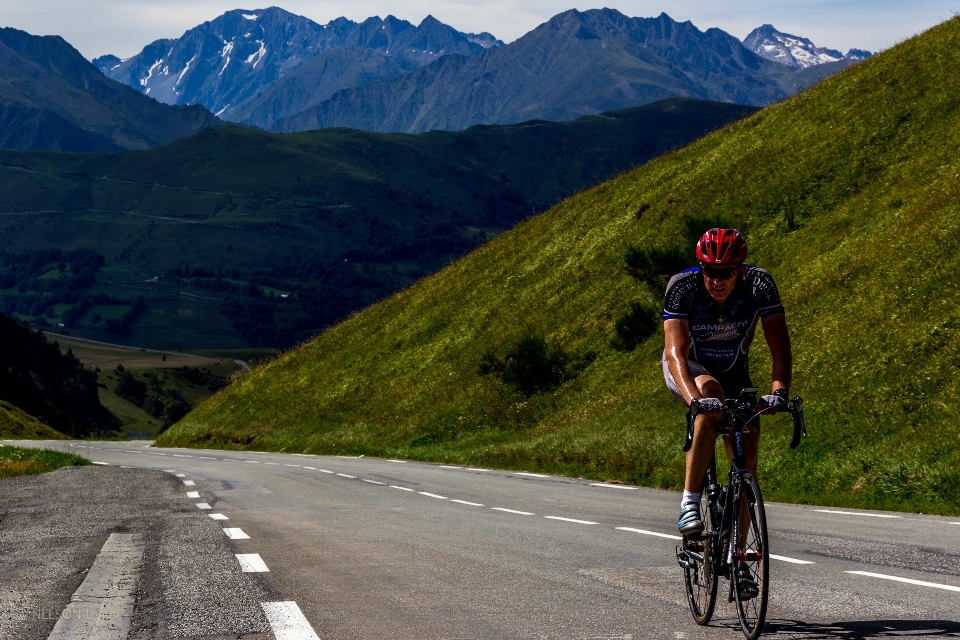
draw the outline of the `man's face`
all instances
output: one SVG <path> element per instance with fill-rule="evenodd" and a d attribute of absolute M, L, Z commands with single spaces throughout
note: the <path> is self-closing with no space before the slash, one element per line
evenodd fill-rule
<path fill-rule="evenodd" d="M 734 290 L 742 270 L 742 267 L 736 266 L 716 266 L 706 267 L 702 266 L 701 271 L 706 289 L 712 298 L 719 303 L 723 303 Z"/>

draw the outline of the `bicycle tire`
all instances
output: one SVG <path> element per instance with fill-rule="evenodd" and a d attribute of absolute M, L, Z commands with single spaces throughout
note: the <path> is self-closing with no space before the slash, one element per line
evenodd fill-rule
<path fill-rule="evenodd" d="M 684 567 L 684 581 L 689 606 L 695 621 L 698 625 L 707 625 L 711 619 L 715 608 L 717 592 L 717 578 L 712 566 L 707 566 L 715 552 L 712 547 L 715 538 L 705 491 L 703 491 L 701 501 L 701 513 L 705 527 L 701 535 L 684 539 L 683 548 L 693 550 L 708 562 L 706 563 L 688 557 L 689 567 Z"/>
<path fill-rule="evenodd" d="M 741 628 L 747 640 L 756 640 L 761 635 L 764 626 L 767 604 L 769 581 L 769 550 L 764 507 L 758 483 L 752 474 L 744 473 L 737 484 L 737 489 L 733 506 L 735 514 L 741 513 L 741 509 L 746 508 L 749 515 L 745 523 L 741 523 L 741 518 L 734 518 L 731 542 L 745 540 L 741 549 L 739 544 L 736 551 L 736 566 L 732 568 L 733 589 Z M 741 598 L 741 576 L 737 569 L 744 566 L 750 571 L 750 578 L 757 588 L 757 596 L 750 598 Z M 741 528 L 744 524 L 748 525 L 744 536 L 741 536 Z"/>

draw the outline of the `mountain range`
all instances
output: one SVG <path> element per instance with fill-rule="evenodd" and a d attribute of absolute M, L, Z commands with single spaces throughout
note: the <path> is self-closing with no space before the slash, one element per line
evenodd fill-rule
<path fill-rule="evenodd" d="M 120 83 L 105 77 L 77 51 L 59 36 L 38 37 L 12 28 L 2 28 L 0 32 L 0 148 L 75 151 L 112 151 L 155 147 L 198 132 L 220 122 L 202 106 L 170 106 L 161 104 Z"/>
<path fill-rule="evenodd" d="M 391 16 L 384 18 L 372 17 L 359 23 L 341 17 L 324 25 L 275 7 L 259 10 L 233 10 L 189 30 L 180 38 L 154 41 L 131 59 L 121 60 L 115 56 L 103 56 L 92 61 L 107 76 L 137 88 L 161 102 L 169 104 L 201 104 L 217 115 L 230 118 L 230 111 L 298 68 L 313 57 L 333 49 L 372 50 L 390 56 L 394 68 L 408 72 L 448 54 L 470 55 L 502 44 L 489 34 L 464 34 L 429 16 L 418 26 Z"/>
<path fill-rule="evenodd" d="M 859 62 L 872 56 L 871 52 L 859 49 L 850 49 L 846 55 L 837 50 L 815 46 L 811 40 L 779 31 L 769 24 L 765 24 L 750 33 L 743 41 L 744 46 L 760 56 L 787 66 L 801 69 L 840 61 Z"/>
<path fill-rule="evenodd" d="M 377 131 L 419 132 L 434 129 L 458 130 L 477 124 L 507 124 L 533 119 L 568 120 L 586 115 L 645 104 L 673 95 L 762 106 L 776 102 L 869 54 L 859 51 L 832 59 L 832 50 L 817 49 L 809 42 L 764 26 L 752 33 L 746 45 L 720 29 L 699 30 L 690 22 L 676 22 L 664 13 L 656 18 L 631 18 L 613 9 L 563 12 L 507 46 L 488 33 L 462 33 L 429 16 L 417 26 L 391 16 L 356 23 L 341 17 L 323 26 L 275 7 L 261 10 L 234 10 L 188 31 L 180 39 L 156 41 L 127 61 L 108 55 L 93 61 L 105 74 L 170 104 L 200 103 L 227 120 L 282 133 L 337 126 Z M 776 43 L 791 57 L 778 60 L 772 48 Z M 805 71 L 812 62 L 831 62 L 814 73 Z"/>

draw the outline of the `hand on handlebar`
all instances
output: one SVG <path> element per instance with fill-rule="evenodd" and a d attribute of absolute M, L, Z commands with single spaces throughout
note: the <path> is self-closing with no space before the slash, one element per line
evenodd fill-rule
<path fill-rule="evenodd" d="M 788 402 L 787 398 L 781 395 L 770 394 L 762 396 L 757 406 L 762 409 L 761 415 L 772 415 L 787 408 Z"/>
<path fill-rule="evenodd" d="M 701 398 L 692 400 L 699 405 L 699 413 L 708 417 L 715 418 L 722 418 L 724 414 L 724 404 L 717 398 Z"/>

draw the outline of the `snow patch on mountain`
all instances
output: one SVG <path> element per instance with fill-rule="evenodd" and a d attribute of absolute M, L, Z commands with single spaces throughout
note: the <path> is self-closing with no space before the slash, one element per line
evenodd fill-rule
<path fill-rule="evenodd" d="M 845 55 L 837 50 L 816 46 L 810 39 L 781 32 L 768 23 L 752 31 L 743 41 L 745 47 L 761 57 L 795 68 L 806 68 L 847 59 L 862 60 L 873 56 L 870 52 L 853 48 Z"/>

